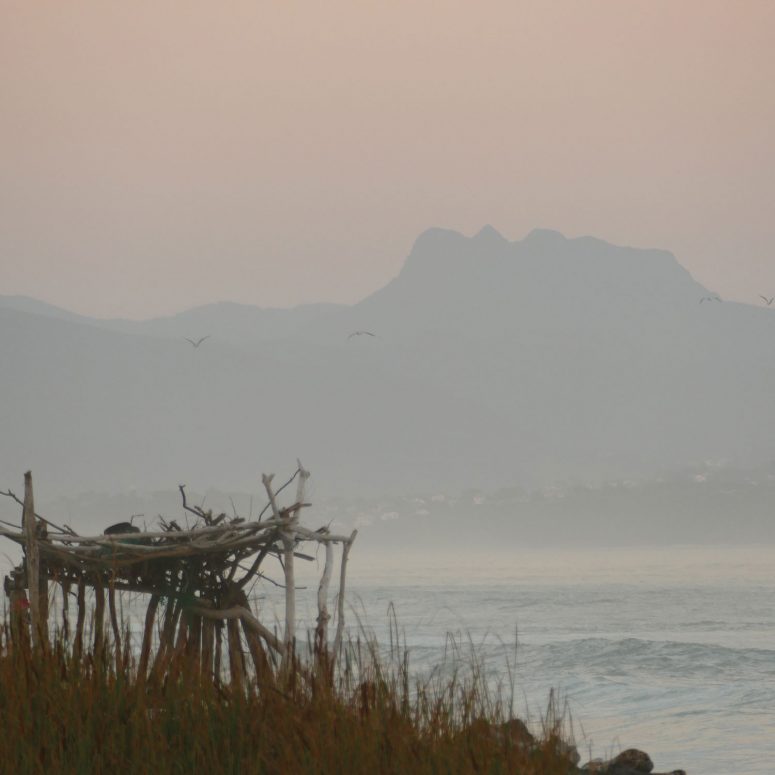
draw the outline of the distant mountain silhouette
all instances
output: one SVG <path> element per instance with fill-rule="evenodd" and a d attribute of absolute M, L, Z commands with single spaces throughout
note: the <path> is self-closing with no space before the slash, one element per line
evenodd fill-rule
<path fill-rule="evenodd" d="M 320 493 L 400 493 L 531 484 L 564 479 L 585 482 L 620 476 L 644 476 L 709 459 L 744 466 L 775 461 L 775 363 L 765 343 L 775 341 L 775 317 L 764 307 L 731 303 L 697 304 L 708 293 L 668 252 L 620 247 L 589 237 L 569 239 L 554 231 L 538 230 L 513 243 L 488 226 L 472 237 L 434 228 L 420 235 L 398 277 L 356 305 L 310 305 L 284 311 L 227 303 L 211 304 L 173 316 L 140 322 L 84 318 L 32 300 L 0 296 L 0 486 L 13 485 L 30 466 L 50 495 L 90 490 L 163 489 L 184 481 L 194 486 L 251 491 L 263 469 L 281 470 L 299 455 L 313 472 Z M 196 352 L 183 338 L 212 337 Z M 370 330 L 379 336 L 347 338 L 355 330 Z"/>

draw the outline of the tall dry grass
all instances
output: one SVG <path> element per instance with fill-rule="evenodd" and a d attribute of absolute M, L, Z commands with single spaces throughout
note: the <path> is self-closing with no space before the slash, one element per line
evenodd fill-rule
<path fill-rule="evenodd" d="M 411 676 L 407 649 L 399 644 L 397 627 L 386 646 L 363 634 L 347 643 L 336 665 L 321 664 L 310 657 L 287 671 L 276 665 L 239 686 L 212 681 L 181 653 L 161 679 L 139 678 L 134 657 L 118 660 L 108 647 L 101 656 L 90 652 L 76 656 L 61 633 L 47 649 L 33 653 L 24 639 L 13 642 L 7 625 L 0 630 L 0 768 L 3 772 L 28 773 L 397 773 L 509 773 L 565 775 L 572 770 L 563 741 L 563 714 L 551 707 L 535 740 L 511 713 L 514 683 L 492 688 L 474 654 L 467 665 L 458 665 L 461 645 L 450 640 L 451 659 L 422 679 Z"/>

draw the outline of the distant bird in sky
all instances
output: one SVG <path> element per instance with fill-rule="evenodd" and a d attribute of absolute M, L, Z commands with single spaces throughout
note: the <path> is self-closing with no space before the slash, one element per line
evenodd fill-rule
<path fill-rule="evenodd" d="M 760 294 L 760 297 L 763 301 L 768 307 L 772 305 L 773 301 L 775 301 L 775 297 L 772 297 L 768 298 L 765 296 Z"/>
<path fill-rule="evenodd" d="M 706 301 L 714 301 L 721 302 L 722 300 L 717 296 L 708 296 L 701 298 L 699 301 L 700 304 Z"/>
<path fill-rule="evenodd" d="M 189 338 L 186 338 L 186 342 L 187 341 L 196 349 L 206 340 L 211 336 L 207 335 L 195 341 Z"/>
<path fill-rule="evenodd" d="M 347 338 L 348 338 L 348 340 L 353 337 L 358 336 L 366 335 L 372 337 L 376 337 L 376 334 L 373 333 L 368 331 L 355 331 L 350 334 Z"/>

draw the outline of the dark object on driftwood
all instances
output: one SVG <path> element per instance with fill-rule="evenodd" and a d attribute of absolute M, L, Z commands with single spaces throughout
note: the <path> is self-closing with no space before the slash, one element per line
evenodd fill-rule
<path fill-rule="evenodd" d="M 137 533 L 141 532 L 139 528 L 133 525 L 129 522 L 121 522 L 107 527 L 104 531 L 104 535 L 112 535 L 132 533 Z"/>

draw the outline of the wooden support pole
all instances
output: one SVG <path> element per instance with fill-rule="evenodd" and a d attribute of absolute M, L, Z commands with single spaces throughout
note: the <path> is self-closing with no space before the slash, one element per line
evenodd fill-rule
<path fill-rule="evenodd" d="M 177 655 L 183 652 L 186 646 L 188 639 L 188 634 L 190 615 L 187 610 L 182 610 L 179 619 L 178 631 L 174 649 L 175 655 Z"/>
<path fill-rule="evenodd" d="M 82 576 L 78 579 L 77 600 L 77 613 L 76 628 L 74 646 L 74 655 L 78 660 L 83 652 L 83 639 L 86 609 L 85 598 L 85 582 Z"/>
<path fill-rule="evenodd" d="M 27 584 L 29 589 L 29 599 L 31 622 L 31 635 L 33 648 L 37 649 L 47 638 L 47 632 L 44 636 L 44 622 L 41 609 L 40 562 L 33 495 L 32 476 L 28 470 L 24 475 L 25 485 L 25 491 L 23 509 L 23 525 L 26 542 L 25 548 Z"/>
<path fill-rule="evenodd" d="M 279 510 L 271 484 L 274 475 L 263 474 L 262 479 L 275 518 L 281 520 L 281 538 L 283 545 L 283 567 L 285 579 L 285 607 L 284 658 L 286 659 L 292 655 L 295 643 L 295 590 L 294 557 L 295 535 L 293 530 L 296 510 L 288 511 L 283 515 Z M 299 472 L 300 476 L 298 488 L 302 495 L 306 478 L 299 463 Z M 297 499 L 297 504 L 302 501 Z"/>
<path fill-rule="evenodd" d="M 9 598 L 11 631 L 12 643 L 17 650 L 24 650 L 30 646 L 30 626 L 29 601 L 26 589 L 26 573 L 23 565 L 11 570 L 10 575 L 5 578 L 5 590 Z"/>
<path fill-rule="evenodd" d="M 245 612 L 239 618 L 243 632 L 253 663 L 257 680 L 264 680 L 269 674 L 269 661 L 255 624 L 258 620 L 250 613 L 250 604 L 246 594 L 237 584 L 233 584 L 224 601 L 230 605 L 240 607 Z"/>
<path fill-rule="evenodd" d="M 229 662 L 231 678 L 231 685 L 236 689 L 240 689 L 244 684 L 244 659 L 241 647 L 240 637 L 239 622 L 235 619 L 231 619 L 227 621 L 228 644 L 229 650 Z"/>
<path fill-rule="evenodd" d="M 346 577 L 346 566 L 350 550 L 358 531 L 354 530 L 349 539 L 343 546 L 342 557 L 340 571 L 340 580 L 337 604 L 337 625 L 334 643 L 332 651 L 333 659 L 338 659 L 343 634 L 344 622 L 345 589 Z"/>
<path fill-rule="evenodd" d="M 113 585 L 113 580 L 110 579 L 108 589 L 108 603 L 110 620 L 113 636 L 117 672 L 120 669 L 121 661 L 121 635 L 116 607 L 115 593 L 115 589 Z"/>
<path fill-rule="evenodd" d="M 223 623 L 220 621 L 214 621 L 215 633 L 215 648 L 213 670 L 213 674 L 215 682 L 219 684 L 221 680 L 222 664 L 222 650 L 223 628 Z"/>
<path fill-rule="evenodd" d="M 62 601 L 62 632 L 65 642 L 69 642 L 70 638 L 69 611 L 69 596 L 71 583 L 69 579 L 66 578 L 61 581 Z"/>
<path fill-rule="evenodd" d="M 327 626 L 330 619 L 328 608 L 328 595 L 333 566 L 333 546 L 331 542 L 325 542 L 325 561 L 324 570 L 320 582 L 317 595 L 318 613 L 314 644 L 315 652 L 319 659 L 326 659 L 328 648 Z"/>
<path fill-rule="evenodd" d="M 202 625 L 201 668 L 202 675 L 211 676 L 214 674 L 213 660 L 214 644 L 215 624 L 212 619 L 202 618 Z"/>
<path fill-rule="evenodd" d="M 39 606 L 42 631 L 42 642 L 47 645 L 49 641 L 49 599 L 48 594 L 49 590 L 48 579 L 48 575 L 46 571 L 45 564 L 40 557 L 40 549 L 41 531 L 45 537 L 45 525 L 38 521 L 37 527 L 38 537 L 39 563 L 38 586 L 40 599 Z"/>
<path fill-rule="evenodd" d="M 186 646 L 186 654 L 191 662 L 199 670 L 200 662 L 202 635 L 202 617 L 192 614 L 189 623 L 189 631 L 188 640 Z"/>
<path fill-rule="evenodd" d="M 168 656 L 173 650 L 174 639 L 177 622 L 182 608 L 180 601 L 175 598 L 168 597 L 166 602 L 164 620 L 158 649 L 151 672 L 152 676 L 159 678 L 163 672 Z"/>
<path fill-rule="evenodd" d="M 177 636 L 174 647 L 167 661 L 167 671 L 176 676 L 183 666 L 183 658 L 186 653 L 191 636 L 191 614 L 187 607 L 181 606 L 181 611 L 179 616 Z"/>
<path fill-rule="evenodd" d="M 145 680 L 147 674 L 147 670 L 152 643 L 154 623 L 160 599 L 158 593 L 151 596 L 146 612 L 144 629 L 138 668 L 138 676 L 141 680 Z"/>
<path fill-rule="evenodd" d="M 242 617 L 240 620 L 247 645 L 250 652 L 254 667 L 256 678 L 259 682 L 263 681 L 270 673 L 270 665 L 267 655 L 260 638 L 253 628 Z"/>
<path fill-rule="evenodd" d="M 96 574 L 94 589 L 95 599 L 94 624 L 94 636 L 93 647 L 95 658 L 101 657 L 104 649 L 104 623 L 105 601 L 103 580 L 101 574 Z"/>

